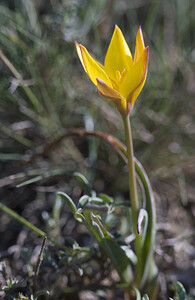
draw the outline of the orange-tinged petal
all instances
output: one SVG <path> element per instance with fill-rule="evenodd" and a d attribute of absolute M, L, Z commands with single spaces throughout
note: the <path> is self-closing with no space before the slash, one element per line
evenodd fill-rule
<path fill-rule="evenodd" d="M 139 60 L 142 55 L 143 51 L 145 48 L 143 37 L 142 30 L 141 31 L 141 26 L 140 26 L 137 33 L 136 38 L 136 45 L 135 50 L 134 61 L 135 63 Z"/>
<path fill-rule="evenodd" d="M 115 90 L 109 86 L 102 80 L 100 78 L 96 78 L 97 82 L 97 86 L 98 90 L 102 96 L 103 96 L 110 99 L 120 100 L 121 99 L 121 95 Z"/>
<path fill-rule="evenodd" d="M 149 54 L 149 47 L 146 47 L 143 52 L 142 56 L 141 57 L 135 65 L 130 69 L 119 87 L 119 93 L 126 99 L 137 89 L 142 82 L 146 73 L 148 64 Z"/>
<path fill-rule="evenodd" d="M 76 41 L 75 44 L 77 52 L 78 55 L 82 65 L 85 71 L 86 72 L 87 72 L 84 64 L 81 52 L 80 47 L 80 46 Z"/>
<path fill-rule="evenodd" d="M 117 107 L 121 114 L 126 115 L 126 101 L 117 91 L 110 87 L 103 81 L 101 79 L 97 78 L 97 87 L 100 94 L 102 96 L 112 101 Z"/>
<path fill-rule="evenodd" d="M 128 101 L 130 101 L 131 107 L 132 110 L 134 103 L 141 91 L 145 83 L 147 75 L 147 69 L 146 72 L 144 76 L 143 80 L 136 90 L 131 94 L 133 95 L 130 95 Z"/>
<path fill-rule="evenodd" d="M 105 71 L 112 80 L 115 81 L 116 79 L 116 71 L 119 71 L 121 74 L 124 70 L 128 70 L 132 64 L 132 56 L 129 48 L 121 31 L 117 25 L 116 24 L 115 28 L 107 53 L 105 59 L 104 65 Z"/>
<path fill-rule="evenodd" d="M 100 78 L 104 81 L 111 87 L 112 87 L 111 81 L 105 72 L 102 65 L 98 62 L 90 55 L 85 47 L 77 44 L 76 48 L 78 49 L 79 47 L 79 50 L 77 50 L 78 55 L 84 68 L 84 69 L 94 84 L 97 86 L 97 82 L 96 77 Z"/>

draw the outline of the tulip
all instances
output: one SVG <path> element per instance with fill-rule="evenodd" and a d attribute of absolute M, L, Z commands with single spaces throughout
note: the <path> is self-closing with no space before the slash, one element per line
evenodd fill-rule
<path fill-rule="evenodd" d="M 136 44 L 134 58 L 133 58 L 130 50 L 121 31 L 117 25 L 115 25 L 115 29 L 104 61 L 104 66 L 92 57 L 84 46 L 75 42 L 77 53 L 85 71 L 93 83 L 96 85 L 100 95 L 112 101 L 116 106 L 122 116 L 128 116 L 132 109 L 135 101 L 142 89 L 146 80 L 149 56 L 149 47 L 145 47 L 141 27 L 139 27 L 136 38 Z"/>

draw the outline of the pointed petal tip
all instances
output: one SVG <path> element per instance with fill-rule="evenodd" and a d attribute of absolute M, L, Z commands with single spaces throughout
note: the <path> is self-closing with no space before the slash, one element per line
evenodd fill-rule
<path fill-rule="evenodd" d="M 118 32 L 122 33 L 122 32 L 118 25 L 116 23 L 115 25 L 115 30 L 113 30 L 117 32 L 120 33 Z"/>
<path fill-rule="evenodd" d="M 141 24 L 138 29 L 138 33 L 139 32 L 142 39 L 143 41 L 143 34 L 141 26 Z"/>
<path fill-rule="evenodd" d="M 75 41 L 74 40 L 75 47 L 78 48 L 79 46 L 79 44 Z"/>
<path fill-rule="evenodd" d="M 81 44 L 80 44 L 76 41 L 74 41 L 75 46 L 80 48 Z"/>
<path fill-rule="evenodd" d="M 101 79 L 97 77 L 96 78 L 97 82 L 101 84 L 102 84 L 106 83 Z"/>
<path fill-rule="evenodd" d="M 143 34 L 141 26 L 141 24 L 138 29 L 138 31 L 143 41 Z"/>
<path fill-rule="evenodd" d="M 77 52 L 80 51 L 81 53 L 81 47 L 82 45 L 75 41 L 74 42 Z"/>

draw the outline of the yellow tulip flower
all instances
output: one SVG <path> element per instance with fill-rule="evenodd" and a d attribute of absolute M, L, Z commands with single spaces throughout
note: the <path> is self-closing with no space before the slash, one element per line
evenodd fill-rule
<path fill-rule="evenodd" d="M 75 42 L 77 53 L 85 71 L 88 75 L 93 83 L 96 85 L 100 95 L 112 101 L 123 116 L 128 116 L 132 109 L 135 101 L 142 89 L 146 80 L 149 55 L 149 47 L 145 47 L 141 27 L 139 27 L 136 38 L 136 44 L 134 58 L 133 59 L 129 48 L 121 31 L 117 25 L 115 25 L 115 29 L 109 46 L 107 52 L 104 63 L 104 66 L 93 58 L 88 52 L 84 46 Z"/>

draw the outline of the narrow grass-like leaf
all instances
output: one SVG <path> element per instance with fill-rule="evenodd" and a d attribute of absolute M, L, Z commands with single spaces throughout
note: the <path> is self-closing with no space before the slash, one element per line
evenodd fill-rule
<path fill-rule="evenodd" d="M 34 177 L 21 183 L 17 185 L 17 188 L 23 187 L 24 186 L 29 185 L 33 183 L 37 182 L 43 179 L 44 176 L 43 175 L 39 175 L 39 176 Z"/>
<path fill-rule="evenodd" d="M 40 113 L 42 109 L 39 101 L 35 95 L 29 87 L 25 85 L 25 84 L 21 75 L 20 74 L 9 60 L 3 53 L 0 48 L 0 56 L 1 58 L 13 74 L 17 79 L 20 82 L 21 86 L 29 99 L 33 105 L 36 110 Z"/>
<path fill-rule="evenodd" d="M 18 222 L 22 224 L 39 235 L 41 237 L 45 237 L 58 247 L 63 250 L 70 252 L 72 252 L 72 249 L 70 249 L 59 243 L 57 241 L 50 237 L 44 232 L 32 224 L 24 218 L 11 209 L 6 206 L 0 202 L 0 210 L 7 214 L 11 217 L 18 221 Z"/>
<path fill-rule="evenodd" d="M 30 148 L 34 146 L 33 142 L 28 139 L 25 137 L 16 133 L 16 132 L 12 130 L 8 127 L 1 123 L 0 124 L 0 130 L 10 137 L 14 139 L 18 142 L 26 147 L 29 147 Z"/>
<path fill-rule="evenodd" d="M 40 171 L 39 173 L 41 172 L 43 174 L 34 177 L 21 183 L 17 185 L 18 188 L 24 186 L 37 182 L 45 178 L 48 178 L 52 176 L 60 175 L 65 173 L 65 169 L 61 168 L 56 168 L 58 169 L 44 170 L 37 170 Z"/>

